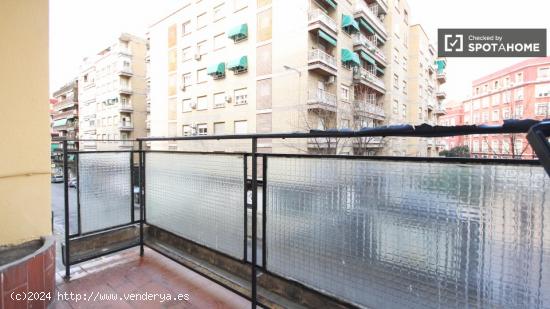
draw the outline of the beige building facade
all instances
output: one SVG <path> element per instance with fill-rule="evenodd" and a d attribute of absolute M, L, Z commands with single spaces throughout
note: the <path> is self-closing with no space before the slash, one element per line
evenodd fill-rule
<path fill-rule="evenodd" d="M 110 45 L 92 57 L 85 58 L 81 66 L 78 82 L 79 102 L 79 133 L 80 139 L 116 140 L 124 140 L 119 142 L 114 141 L 108 142 L 83 141 L 79 144 L 80 149 L 91 150 L 100 150 L 108 148 L 130 149 L 133 144 L 130 140 L 140 137 L 146 136 L 146 92 L 146 40 L 129 34 L 123 33 Z"/>
<path fill-rule="evenodd" d="M 292 10 L 285 1 L 256 0 L 252 1 L 188 1 L 178 10 L 149 27 L 149 66 L 151 111 L 150 118 L 152 136 L 173 136 L 307 131 L 317 129 L 355 129 L 408 122 L 408 94 L 401 89 L 406 86 L 409 51 L 407 43 L 409 34 L 408 16 L 409 8 L 405 1 L 364 0 L 348 1 L 293 1 Z M 369 138 L 353 140 L 316 139 L 299 141 L 268 140 L 259 142 L 260 151 L 356 154 L 405 154 L 406 143 L 400 139 Z M 158 148 L 180 149 L 184 146 L 173 143 L 158 143 Z"/>

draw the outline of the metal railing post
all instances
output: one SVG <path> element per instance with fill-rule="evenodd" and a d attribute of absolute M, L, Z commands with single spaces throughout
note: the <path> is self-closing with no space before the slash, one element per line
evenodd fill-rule
<path fill-rule="evenodd" d="M 248 204 L 247 200 L 248 196 L 247 191 L 248 191 L 247 170 L 248 166 L 247 161 L 248 156 L 244 153 L 243 160 L 243 166 L 244 166 L 243 170 L 244 192 L 243 191 L 244 197 L 244 232 L 243 239 L 244 245 L 243 260 L 245 263 L 248 259 Z"/>
<path fill-rule="evenodd" d="M 64 205 L 65 235 L 65 280 L 70 280 L 70 244 L 69 237 L 70 233 L 69 228 L 69 192 L 68 179 L 69 175 L 68 168 L 68 144 L 67 140 L 63 140 L 63 166 L 64 188 Z"/>
<path fill-rule="evenodd" d="M 134 207 L 134 187 L 133 178 L 134 174 L 133 170 L 134 162 L 134 153 L 133 148 L 130 154 L 130 163 L 129 161 L 130 167 L 130 191 L 131 195 L 130 198 L 131 201 L 130 206 L 130 210 L 131 222 L 133 223 L 135 222 Z"/>
<path fill-rule="evenodd" d="M 81 220 L 81 215 L 80 194 L 80 184 L 79 163 L 79 159 L 80 155 L 78 152 L 75 156 L 76 179 L 77 200 L 77 211 L 78 231 L 78 235 L 82 235 Z"/>
<path fill-rule="evenodd" d="M 139 183 L 140 205 L 140 256 L 144 256 L 144 234 L 143 230 L 144 218 L 144 210 L 145 204 L 143 192 L 144 188 L 144 172 L 143 168 L 144 158 L 143 147 L 143 143 L 140 139 L 138 143 L 139 145 L 139 168 L 138 172 L 139 174 Z"/>
<path fill-rule="evenodd" d="M 266 155 L 263 156 L 262 177 L 262 181 L 263 179 L 262 186 L 262 226 L 262 265 L 265 270 L 267 267 L 267 236 L 266 234 L 267 212 L 267 164 L 268 160 Z"/>
<path fill-rule="evenodd" d="M 252 189 L 251 187 L 252 195 L 252 259 L 251 263 L 252 267 L 251 282 L 251 292 L 252 308 L 255 309 L 257 306 L 257 288 L 256 284 L 257 268 L 257 206 L 257 138 L 253 136 L 252 141 Z"/>

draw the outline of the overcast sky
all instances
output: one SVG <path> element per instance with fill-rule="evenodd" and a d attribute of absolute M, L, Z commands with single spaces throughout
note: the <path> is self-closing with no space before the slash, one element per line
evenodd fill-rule
<path fill-rule="evenodd" d="M 50 91 L 52 92 L 76 75 L 82 58 L 98 52 L 109 44 L 119 33 L 124 32 L 144 36 L 149 25 L 181 5 L 182 0 L 50 0 Z M 421 23 L 435 45 L 438 28 L 550 28 L 550 0 L 523 0 L 519 1 L 499 0 L 408 0 L 410 6 L 411 23 Z M 524 59 L 522 58 L 448 58 L 446 91 L 448 99 L 459 100 L 468 97 L 472 80 Z M 293 0 L 275 0 L 292 2 Z"/>

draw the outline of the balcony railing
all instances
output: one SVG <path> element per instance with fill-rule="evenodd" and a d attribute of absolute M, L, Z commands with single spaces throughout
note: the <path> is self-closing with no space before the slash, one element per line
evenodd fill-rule
<path fill-rule="evenodd" d="M 319 49 L 313 49 L 309 51 L 308 60 L 310 64 L 315 63 L 322 63 L 334 69 L 338 69 L 337 68 L 336 58 Z"/>
<path fill-rule="evenodd" d="M 78 113 L 76 109 L 72 109 L 72 110 L 67 111 L 54 114 L 53 116 L 53 120 L 55 120 L 67 118 L 74 118 Z"/>
<path fill-rule="evenodd" d="M 133 75 L 133 71 L 131 67 L 129 66 L 124 66 L 120 68 L 119 73 L 121 75 Z"/>
<path fill-rule="evenodd" d="M 385 91 L 385 86 L 383 80 L 379 78 L 373 73 L 365 69 L 360 67 L 356 67 L 355 69 L 354 67 L 354 73 L 353 75 L 354 79 L 361 80 L 374 85 L 383 91 Z"/>
<path fill-rule="evenodd" d="M 320 89 L 315 90 L 310 90 L 308 93 L 308 104 L 312 107 L 325 107 L 331 110 L 335 110 L 337 106 L 337 100 L 336 95 Z"/>
<path fill-rule="evenodd" d="M 362 2 L 364 1 L 358 1 L 360 2 L 356 5 L 355 10 L 356 14 L 362 14 L 366 17 L 369 22 L 370 20 L 383 36 L 387 37 L 387 33 L 385 27 L 383 23 L 378 17 L 374 11 L 373 13 L 373 8 L 376 8 L 376 6 L 372 7 L 367 5 Z"/>
<path fill-rule="evenodd" d="M 131 86 L 127 85 L 126 85 L 120 85 L 119 90 L 121 93 L 130 94 L 134 91 L 132 89 Z"/>
<path fill-rule="evenodd" d="M 314 9 L 316 10 L 310 10 L 308 13 L 308 20 L 310 24 L 314 23 L 319 22 L 323 24 L 329 29 L 336 33 L 338 32 L 338 26 L 337 22 L 330 17 L 325 13 L 319 9 Z"/>
<path fill-rule="evenodd" d="M 132 105 L 128 103 L 121 103 L 119 106 L 119 111 L 122 112 L 132 112 L 134 110 Z"/>
<path fill-rule="evenodd" d="M 133 130 L 134 126 L 132 122 L 131 122 L 125 121 L 127 122 L 120 122 L 118 128 L 121 130 Z"/>
<path fill-rule="evenodd" d="M 355 107 L 355 111 L 363 115 L 369 116 L 373 118 L 382 119 L 384 119 L 385 115 L 384 109 L 381 106 L 377 105 L 375 100 L 355 100 L 354 103 Z"/>
<path fill-rule="evenodd" d="M 388 63 L 385 56 L 381 50 L 376 46 L 377 45 L 361 33 L 356 33 L 353 35 L 353 39 L 354 45 L 362 45 L 381 61 L 384 63 Z"/>
<path fill-rule="evenodd" d="M 77 186 L 78 206 L 74 217 L 69 216 L 69 199 L 65 200 L 65 241 L 62 250 L 66 263 L 66 274 L 70 277 L 70 267 L 82 261 L 132 247 L 149 247 L 210 278 L 223 279 L 215 281 L 251 300 L 253 307 L 273 296 L 290 299 L 308 307 L 336 300 L 340 307 L 413 308 L 467 307 L 477 303 L 490 308 L 542 308 L 550 299 L 550 280 L 546 274 L 550 268 L 550 249 L 547 239 L 550 216 L 544 215 L 550 206 L 550 157 L 549 148 L 550 122 L 534 122 L 500 126 L 417 127 L 374 128 L 358 131 L 170 137 L 138 139 L 135 149 L 103 152 L 64 152 L 65 168 L 69 155 L 75 155 L 79 173 Z M 387 138 L 429 138 L 460 135 L 526 133 L 540 160 L 489 160 L 470 158 L 453 158 L 326 155 L 296 153 L 258 153 L 258 140 L 330 139 L 329 146 L 336 140 L 370 138 L 381 143 Z M 166 144 L 239 139 L 248 141 L 252 150 L 242 153 L 206 151 L 144 150 L 143 145 L 148 142 Z M 125 246 L 84 251 L 79 245 L 87 239 L 99 246 L 98 235 L 120 232 L 121 228 L 131 228 L 131 242 Z M 73 234 L 69 234 L 71 221 L 76 226 Z M 65 176 L 65 197 L 70 190 Z M 89 255 L 82 260 L 82 251 Z"/>
<path fill-rule="evenodd" d="M 446 97 L 446 92 L 442 91 L 437 91 L 436 93 L 436 97 L 439 99 L 445 99 Z"/>

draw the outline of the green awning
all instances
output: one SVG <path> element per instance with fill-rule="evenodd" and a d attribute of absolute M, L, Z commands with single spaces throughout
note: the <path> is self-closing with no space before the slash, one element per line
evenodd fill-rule
<path fill-rule="evenodd" d="M 55 121 L 54 120 L 53 127 L 65 126 L 67 123 L 68 119 L 60 119 Z"/>
<path fill-rule="evenodd" d="M 342 17 L 342 28 L 346 28 L 350 31 L 348 32 L 355 32 L 360 31 L 358 23 L 354 20 L 352 16 L 343 14 Z"/>
<path fill-rule="evenodd" d="M 446 66 L 446 62 L 443 60 L 436 60 L 435 62 L 437 66 L 437 69 L 438 73 L 442 73 Z"/>
<path fill-rule="evenodd" d="M 68 155 L 68 161 L 74 161 L 75 155 Z"/>
<path fill-rule="evenodd" d="M 378 34 L 375 34 L 375 35 L 377 39 L 377 41 L 379 41 L 383 43 L 384 43 L 387 41 Z"/>
<path fill-rule="evenodd" d="M 325 33 L 324 31 L 320 30 L 318 32 L 319 37 L 323 38 L 323 39 L 329 43 L 334 46 L 337 44 L 336 39 Z"/>
<path fill-rule="evenodd" d="M 335 9 L 337 8 L 337 3 L 332 0 L 323 0 L 324 2 L 330 6 Z"/>
<path fill-rule="evenodd" d="M 60 148 L 60 145 L 56 143 L 52 143 L 51 146 L 51 150 L 52 152 Z"/>
<path fill-rule="evenodd" d="M 220 63 L 215 64 L 208 67 L 207 72 L 208 75 L 216 75 L 218 76 L 225 75 L 225 64 L 224 62 L 220 62 Z"/>
<path fill-rule="evenodd" d="M 240 40 L 246 38 L 248 35 L 248 27 L 246 23 L 233 27 L 228 33 L 228 37 L 234 40 Z"/>
<path fill-rule="evenodd" d="M 360 18 L 359 21 L 360 26 L 364 27 L 369 33 L 374 34 L 375 34 L 375 32 L 373 28 L 363 19 L 365 18 Z"/>
<path fill-rule="evenodd" d="M 383 74 L 386 72 L 381 68 L 377 67 L 376 69 L 377 73 Z"/>
<path fill-rule="evenodd" d="M 248 64 L 247 61 L 247 56 L 242 56 L 233 60 L 228 63 L 228 69 L 231 70 L 238 70 L 238 71 L 242 70 L 247 69 Z"/>
<path fill-rule="evenodd" d="M 361 63 L 360 62 L 358 55 L 351 51 L 347 49 L 342 49 L 341 52 L 341 61 L 345 63 L 348 63 L 355 66 L 360 66 Z"/>
<path fill-rule="evenodd" d="M 375 60 L 363 51 L 361 49 L 361 56 L 364 60 L 368 62 L 372 65 L 375 65 Z"/>

